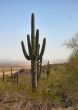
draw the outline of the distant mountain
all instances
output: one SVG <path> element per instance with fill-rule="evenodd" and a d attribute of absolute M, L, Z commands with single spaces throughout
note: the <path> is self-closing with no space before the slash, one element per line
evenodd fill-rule
<path fill-rule="evenodd" d="M 0 67 L 21 67 L 30 68 L 30 62 L 26 61 L 28 62 L 24 61 L 20 61 L 10 60 L 0 60 Z"/>
<path fill-rule="evenodd" d="M 26 61 L 22 61 L 10 60 L 4 60 L 0 59 L 0 67 L 17 67 L 30 68 L 31 65 L 29 64 L 31 64 L 30 61 L 24 60 Z M 49 60 L 50 65 L 51 64 L 57 64 L 62 63 L 67 61 L 65 60 Z M 44 60 L 43 58 L 43 62 L 42 65 L 46 65 L 48 61 L 48 60 Z"/>

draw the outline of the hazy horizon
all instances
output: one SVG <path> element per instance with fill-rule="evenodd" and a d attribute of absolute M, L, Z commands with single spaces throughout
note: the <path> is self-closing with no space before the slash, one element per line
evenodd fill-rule
<path fill-rule="evenodd" d="M 44 56 L 43 55 L 44 60 L 49 60 L 51 61 L 56 60 L 60 60 L 60 59 L 64 60 L 68 58 L 70 56 L 71 52 L 71 51 L 67 49 L 63 46 L 61 45 L 65 42 L 64 41 L 69 39 L 73 37 L 78 31 L 78 11 L 77 13 L 78 7 L 78 1 L 76 0 L 41 0 L 37 1 L 25 0 L 0 0 L 0 59 L 3 60 L 7 60 L 22 61 L 26 61 L 26 58 L 25 60 L 22 50 L 20 41 L 21 43 L 22 39 L 25 43 L 26 49 L 28 48 L 27 45 L 27 40 L 26 38 L 27 34 L 31 34 L 31 13 L 34 12 L 35 16 L 35 24 L 36 29 L 39 28 L 40 32 L 40 43 L 42 46 L 42 41 L 45 36 L 46 38 L 46 46 Z"/>
<path fill-rule="evenodd" d="M 5 60 L 1 59 L 0 60 L 0 66 L 3 65 L 8 65 L 6 66 L 10 65 L 9 66 L 13 65 L 22 66 L 30 66 L 31 65 L 31 61 L 27 60 L 13 60 L 3 59 Z M 48 61 L 49 61 L 50 64 L 54 64 L 63 63 L 67 62 L 67 59 L 63 60 L 65 59 L 60 59 L 52 60 L 47 60 L 43 59 L 42 64 L 42 65 L 46 65 Z"/>

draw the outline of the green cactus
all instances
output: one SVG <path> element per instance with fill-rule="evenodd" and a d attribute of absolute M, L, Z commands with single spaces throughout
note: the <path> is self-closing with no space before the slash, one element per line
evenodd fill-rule
<path fill-rule="evenodd" d="M 4 70 L 3 72 L 3 83 L 4 81 Z"/>
<path fill-rule="evenodd" d="M 37 81 L 38 81 L 41 75 L 42 65 L 42 58 L 38 61 L 36 62 L 38 62 L 37 65 Z"/>
<path fill-rule="evenodd" d="M 38 81 L 41 75 L 42 63 L 42 58 L 38 60 L 37 58 L 37 81 Z M 38 47 L 37 51 L 38 49 L 37 55 L 39 55 L 40 45 L 39 43 Z"/>
<path fill-rule="evenodd" d="M 44 53 L 46 43 L 46 39 L 44 37 L 43 42 L 40 54 L 38 54 L 39 46 L 39 31 L 37 28 L 36 32 L 36 36 L 35 33 L 35 20 L 34 13 L 32 13 L 31 18 L 31 40 L 30 42 L 30 37 L 28 34 L 27 36 L 28 50 L 29 54 L 27 54 L 24 44 L 24 43 L 25 42 L 21 41 L 22 48 L 24 55 L 27 60 L 31 60 L 31 66 L 32 80 L 32 88 L 34 91 L 37 87 L 37 61 L 39 61 L 42 57 Z"/>
<path fill-rule="evenodd" d="M 16 75 L 16 79 L 17 81 L 16 81 L 18 85 L 18 73 Z"/>
<path fill-rule="evenodd" d="M 12 66 L 11 68 L 11 79 L 12 77 Z"/>
<path fill-rule="evenodd" d="M 50 65 L 48 60 L 47 65 L 47 79 L 48 79 L 50 72 Z"/>

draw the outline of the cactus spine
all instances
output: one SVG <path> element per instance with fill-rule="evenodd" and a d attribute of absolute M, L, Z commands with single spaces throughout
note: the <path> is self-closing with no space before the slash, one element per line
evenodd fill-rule
<path fill-rule="evenodd" d="M 37 71 L 38 67 L 37 69 L 38 64 L 37 66 L 37 61 L 39 61 L 42 57 L 44 53 L 45 48 L 46 40 L 44 37 L 43 42 L 40 54 L 38 54 L 39 46 L 39 31 L 37 28 L 36 33 L 35 35 L 35 20 L 34 13 L 32 13 L 31 18 L 31 41 L 30 42 L 30 37 L 28 34 L 27 37 L 28 48 L 29 54 L 27 54 L 24 44 L 24 43 L 25 42 L 21 41 L 22 48 L 24 55 L 27 60 L 31 60 L 31 68 L 32 82 L 32 88 L 34 91 L 37 87 Z"/>

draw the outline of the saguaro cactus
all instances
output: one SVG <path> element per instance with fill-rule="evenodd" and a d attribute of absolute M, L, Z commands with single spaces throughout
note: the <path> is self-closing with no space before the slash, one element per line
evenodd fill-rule
<path fill-rule="evenodd" d="M 38 81 L 41 75 L 42 65 L 42 58 L 38 61 L 37 62 L 37 81 Z"/>
<path fill-rule="evenodd" d="M 37 81 L 38 81 L 41 75 L 42 63 L 42 57 L 39 59 L 37 59 Z M 37 55 L 39 55 L 40 45 L 39 43 L 37 51 Z"/>
<path fill-rule="evenodd" d="M 47 79 L 48 79 L 50 72 L 50 65 L 48 60 L 47 65 Z"/>
<path fill-rule="evenodd" d="M 29 54 L 27 54 L 24 44 L 24 43 L 25 42 L 21 41 L 22 48 L 24 55 L 27 60 L 31 60 L 31 68 L 32 82 L 32 87 L 34 91 L 37 87 L 37 61 L 41 59 L 44 53 L 46 43 L 46 39 L 44 37 L 43 42 L 40 54 L 38 54 L 39 44 L 39 31 L 37 28 L 36 33 L 35 35 L 35 20 L 34 13 L 32 13 L 31 18 L 31 40 L 30 42 L 30 37 L 28 34 L 27 36 L 28 50 Z"/>
<path fill-rule="evenodd" d="M 11 79 L 12 77 L 12 66 L 11 68 Z"/>
<path fill-rule="evenodd" d="M 18 72 L 16 75 L 17 85 L 18 83 Z"/>
<path fill-rule="evenodd" d="M 4 81 L 4 70 L 3 72 L 3 83 Z"/>

